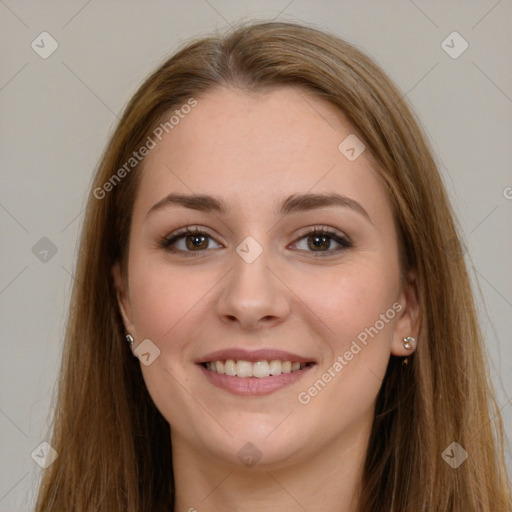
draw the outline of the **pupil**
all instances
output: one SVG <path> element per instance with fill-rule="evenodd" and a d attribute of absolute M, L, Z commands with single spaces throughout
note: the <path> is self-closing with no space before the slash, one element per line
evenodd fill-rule
<path fill-rule="evenodd" d="M 315 236 L 311 237 L 313 240 L 312 248 L 327 248 L 329 244 L 329 240 L 324 236 Z"/>
<path fill-rule="evenodd" d="M 206 239 L 206 237 L 201 235 L 192 235 L 187 238 L 187 242 L 190 242 L 191 238 L 193 240 L 192 242 L 187 244 L 189 249 L 192 248 L 197 248 L 204 244 L 204 242 Z"/>

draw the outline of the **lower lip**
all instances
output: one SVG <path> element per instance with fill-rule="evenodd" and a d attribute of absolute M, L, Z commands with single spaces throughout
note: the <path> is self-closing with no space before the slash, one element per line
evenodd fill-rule
<path fill-rule="evenodd" d="M 209 370 L 200 364 L 199 368 L 210 382 L 216 386 L 237 395 L 250 396 L 262 396 L 270 394 L 294 383 L 298 381 L 316 365 L 314 364 L 307 366 L 303 369 L 279 375 L 260 378 L 254 377 L 243 378 L 216 373 Z"/>

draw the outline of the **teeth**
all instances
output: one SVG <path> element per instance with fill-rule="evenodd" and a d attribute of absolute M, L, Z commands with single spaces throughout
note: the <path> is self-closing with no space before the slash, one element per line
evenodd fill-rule
<path fill-rule="evenodd" d="M 242 360 L 238 360 L 236 364 L 236 375 L 239 377 L 251 377 L 252 375 L 252 363 Z"/>
<path fill-rule="evenodd" d="M 282 372 L 282 365 L 281 361 L 277 360 L 271 360 L 269 366 L 269 374 L 272 375 L 280 375 Z"/>
<path fill-rule="evenodd" d="M 234 376 L 236 376 L 236 365 L 234 361 L 232 360 L 226 360 L 225 365 L 224 371 L 225 375 Z"/>
<path fill-rule="evenodd" d="M 252 376 L 255 377 L 259 378 L 268 377 L 270 374 L 270 370 L 269 363 L 266 361 L 259 361 L 252 364 Z"/>
<path fill-rule="evenodd" d="M 306 363 L 287 361 L 274 360 L 268 361 L 264 360 L 253 362 L 242 360 L 237 361 L 229 359 L 225 361 L 214 361 L 206 363 L 206 368 L 212 372 L 217 373 L 244 378 L 253 377 L 262 378 L 279 375 L 283 373 L 289 373 L 303 369 L 306 365 Z"/>

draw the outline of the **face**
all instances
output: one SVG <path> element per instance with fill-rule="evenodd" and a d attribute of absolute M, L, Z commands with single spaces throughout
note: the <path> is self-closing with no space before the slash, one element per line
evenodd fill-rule
<path fill-rule="evenodd" d="M 114 274 L 127 330 L 141 347 L 141 370 L 151 397 L 171 427 L 173 444 L 187 445 L 207 459 L 241 464 L 243 452 L 238 452 L 248 441 L 258 449 L 260 464 L 283 465 L 306 460 L 336 444 L 347 447 L 371 425 L 375 401 L 390 355 L 407 356 L 401 338 L 417 334 L 417 305 L 413 285 L 401 285 L 397 236 L 390 202 L 383 181 L 371 167 L 364 152 L 353 161 L 337 148 L 355 130 L 334 107 L 308 93 L 284 86 L 255 94 L 220 87 L 197 99 L 197 104 L 147 155 L 133 211 L 126 280 L 115 265 Z M 194 193 L 214 198 L 193 202 Z"/>

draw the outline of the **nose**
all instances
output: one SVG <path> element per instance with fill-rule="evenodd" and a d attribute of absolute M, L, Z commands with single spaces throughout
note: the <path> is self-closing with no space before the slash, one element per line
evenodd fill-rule
<path fill-rule="evenodd" d="M 258 330 L 271 327 L 280 323 L 288 316 L 290 308 L 290 292 L 276 271 L 269 267 L 269 262 L 264 251 L 254 262 L 249 263 L 245 261 L 235 253 L 233 257 L 233 266 L 223 282 L 223 287 L 218 298 L 216 305 L 218 317 L 224 322 L 238 326 L 243 330 Z"/>

